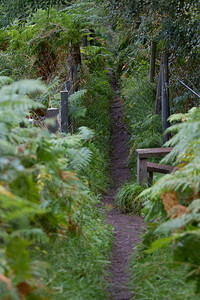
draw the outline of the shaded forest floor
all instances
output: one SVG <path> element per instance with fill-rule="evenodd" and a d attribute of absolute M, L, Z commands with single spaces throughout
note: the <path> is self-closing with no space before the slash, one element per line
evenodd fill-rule
<path fill-rule="evenodd" d="M 108 223 L 114 227 L 114 235 L 115 239 L 113 243 L 113 249 L 111 257 L 111 266 L 109 270 L 111 274 L 110 281 L 110 286 L 108 290 L 109 299 L 118 300 L 127 300 L 132 298 L 133 293 L 129 291 L 127 285 L 129 278 L 129 272 L 128 274 L 129 265 L 128 261 L 134 247 L 139 243 L 141 230 L 144 223 L 142 218 L 138 216 L 133 216 L 121 213 L 113 204 L 116 195 L 119 189 L 124 182 L 130 181 L 131 173 L 127 163 L 128 155 L 129 154 L 127 145 L 129 138 L 126 128 L 126 126 L 123 121 L 123 104 L 118 95 L 117 81 L 111 73 L 112 86 L 115 94 L 111 107 L 112 129 L 111 161 L 111 174 L 113 182 L 112 188 L 109 190 L 108 194 L 103 196 L 103 202 L 106 208 Z"/>

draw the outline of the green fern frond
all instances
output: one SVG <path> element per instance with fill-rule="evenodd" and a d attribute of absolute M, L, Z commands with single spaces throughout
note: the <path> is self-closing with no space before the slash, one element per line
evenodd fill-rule
<path fill-rule="evenodd" d="M 12 237 L 19 236 L 20 236 L 28 240 L 33 241 L 33 240 L 38 243 L 48 243 L 49 241 L 49 239 L 45 232 L 40 228 L 28 228 L 27 229 L 15 230 L 11 235 Z"/>
<path fill-rule="evenodd" d="M 13 82 L 13 79 L 9 78 L 11 77 L 5 76 L 0 76 L 0 88 L 5 85 L 9 84 Z"/>
<path fill-rule="evenodd" d="M 16 220 L 22 218 L 24 218 L 24 216 L 31 218 L 36 215 L 44 213 L 44 209 L 41 209 L 39 205 L 35 203 L 27 202 L 26 200 L 14 195 L 5 189 L 5 188 L 1 187 L 0 194 L 0 198 L 1 216 L 2 220 L 7 223 L 8 222 Z"/>
<path fill-rule="evenodd" d="M 79 127 L 78 133 L 78 137 L 82 140 L 89 140 L 93 138 L 94 136 L 94 132 L 93 130 L 86 127 L 87 126 L 81 126 L 83 127 Z"/>
<path fill-rule="evenodd" d="M 24 81 L 13 82 L 0 88 L 0 121 L 9 124 L 16 124 L 23 121 L 27 121 L 25 117 L 28 113 L 28 109 L 35 108 L 43 107 L 42 105 L 29 98 L 27 95 L 36 92 L 40 91 L 40 92 L 44 90 L 44 86 L 41 82 L 34 80 L 22 80 Z M 6 79 L 3 77 L 3 81 Z M 0 77 L 0 81 L 1 79 L 2 77 Z"/>
<path fill-rule="evenodd" d="M 87 108 L 82 105 L 82 98 L 87 91 L 88 90 L 81 90 L 77 92 L 76 92 L 70 96 L 68 100 L 69 116 L 71 116 L 73 118 L 77 118 L 85 116 Z"/>
<path fill-rule="evenodd" d="M 70 161 L 69 160 L 69 165 L 70 165 L 72 169 L 76 170 L 80 170 L 85 167 L 90 163 L 92 156 L 92 151 L 85 147 L 83 147 L 79 149 L 68 149 L 67 152 L 68 156 Z"/>

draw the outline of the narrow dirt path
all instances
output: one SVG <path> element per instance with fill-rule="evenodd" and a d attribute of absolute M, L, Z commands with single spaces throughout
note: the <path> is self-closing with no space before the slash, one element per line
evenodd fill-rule
<path fill-rule="evenodd" d="M 129 181 L 131 176 L 130 171 L 127 165 L 128 151 L 127 144 L 129 137 L 123 119 L 123 114 L 122 112 L 123 104 L 118 96 L 117 81 L 111 73 L 112 84 L 115 94 L 113 102 L 111 106 L 112 128 L 112 146 L 111 169 L 111 174 L 113 182 L 113 185 L 108 194 L 103 196 L 103 202 L 106 207 L 110 207 L 107 210 L 107 216 L 108 222 L 114 227 L 115 239 L 113 245 L 113 250 L 111 258 L 111 266 L 110 270 L 111 275 L 110 282 L 110 286 L 108 290 L 109 299 L 116 300 L 127 300 L 132 299 L 133 293 L 128 291 L 128 289 L 126 285 L 129 279 L 128 269 L 129 269 L 128 261 L 134 247 L 140 240 L 139 236 L 143 222 L 142 217 L 126 215 L 121 213 L 117 208 L 113 207 L 113 203 L 116 194 L 121 185 L 126 181 Z"/>

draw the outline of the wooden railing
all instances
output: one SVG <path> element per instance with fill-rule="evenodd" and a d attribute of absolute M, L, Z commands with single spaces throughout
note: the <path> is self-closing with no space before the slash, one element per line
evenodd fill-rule
<path fill-rule="evenodd" d="M 137 159 L 137 180 L 139 184 L 147 183 L 151 185 L 153 177 L 153 172 L 164 173 L 170 173 L 173 169 L 174 167 L 166 165 L 164 165 L 156 163 L 148 162 L 147 160 L 148 158 L 157 157 L 163 157 L 170 153 L 171 152 L 173 148 L 154 148 L 140 149 L 136 149 Z"/>

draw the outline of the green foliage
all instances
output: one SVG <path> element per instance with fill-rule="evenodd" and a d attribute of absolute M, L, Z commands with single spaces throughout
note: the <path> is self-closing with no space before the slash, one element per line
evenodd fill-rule
<path fill-rule="evenodd" d="M 160 115 L 154 115 L 155 101 L 155 88 L 154 84 L 149 83 L 146 79 L 141 79 L 139 80 L 132 76 L 130 76 L 125 80 L 123 90 L 124 106 L 124 110 L 126 121 L 128 125 L 130 133 L 130 141 L 131 145 L 130 156 L 130 161 L 132 169 L 133 175 L 136 174 L 136 156 L 134 153 L 136 148 L 145 148 L 160 147 L 162 144 L 162 132 L 161 119 Z"/>
<path fill-rule="evenodd" d="M 14 293 L 13 299 L 18 299 L 16 287 L 24 281 L 31 289 L 30 296 L 34 297 L 51 295 L 52 299 L 56 298 L 65 299 L 67 294 L 71 299 L 79 297 L 91 300 L 94 294 L 98 294 L 100 299 L 104 298 L 104 288 L 105 284 L 103 268 L 108 264 L 106 256 L 110 246 L 111 234 L 95 206 L 99 200 L 90 190 L 86 175 L 81 175 L 82 169 L 87 169 L 92 162 L 93 152 L 87 147 L 94 135 L 93 131 L 85 127 L 81 127 L 76 135 L 51 134 L 46 130 L 30 126 L 27 116 L 29 109 L 42 106 L 27 96 L 46 90 L 39 81 L 28 80 L 13 82 L 8 78 L 2 77 L 0 81 L 2 85 L 0 92 L 1 97 L 0 106 L 0 121 L 2 130 L 0 136 L 1 165 L 0 198 L 1 222 L 1 246 L 0 273 L 4 274 L 10 281 L 11 288 L 4 293 L 5 289 L 4 284 L 1 291 L 6 295 Z M 27 128 L 20 128 L 19 123 L 23 121 Z M 92 172 L 96 172 L 94 160 L 93 162 Z M 101 155 L 96 151 L 97 160 Z M 62 253 L 58 256 L 58 247 Z M 90 261 L 86 258 L 89 252 Z M 88 289 L 89 285 L 92 289 Z"/>
<path fill-rule="evenodd" d="M 81 102 L 83 95 L 88 91 L 86 90 L 81 90 L 77 92 L 76 92 L 70 96 L 68 102 L 69 100 L 69 106 L 68 104 L 69 110 L 69 116 L 76 119 L 82 117 L 84 117 L 86 113 L 86 109 L 82 104 L 82 100 Z"/>
<path fill-rule="evenodd" d="M 59 5 L 65 5 L 71 1 L 59 0 L 34 0 L 30 1 L 24 0 L 19 0 L 15 1 L 11 0 L 8 1 L 2 0 L 2 4 L 0 12 L 0 19 L 1 23 L 0 24 L 5 26 L 11 23 L 15 20 L 18 19 L 20 24 L 26 22 L 33 14 L 35 12 L 39 9 L 49 10 L 50 8 L 51 7 L 57 5 L 59 8 Z"/>
<path fill-rule="evenodd" d="M 184 214 L 183 214 L 178 218 L 171 220 L 168 221 L 163 223 L 158 227 L 156 231 L 168 234 L 173 232 L 178 229 L 183 229 L 188 228 L 188 225 L 192 225 L 196 224 L 200 222 L 200 215 L 199 210 L 200 204 L 200 200 L 196 199 L 198 200 L 193 201 L 187 208 Z"/>
<path fill-rule="evenodd" d="M 83 53 L 84 57 L 84 62 L 86 63 L 90 70 L 90 72 L 95 71 L 101 71 L 103 67 L 104 68 L 109 67 L 111 66 L 113 61 L 111 52 L 105 47 L 104 43 L 106 42 L 99 38 L 98 37 L 98 41 L 95 43 L 101 44 L 99 45 L 88 46 L 86 49 L 82 48 L 81 51 Z"/>
<path fill-rule="evenodd" d="M 108 70 L 103 71 L 95 71 L 91 73 L 86 72 L 84 77 L 86 82 L 85 87 L 88 90 L 83 99 L 83 103 L 87 110 L 84 118 L 80 121 L 80 125 L 86 123 L 88 127 L 94 130 L 95 134 L 93 141 L 94 142 L 88 146 L 93 153 L 92 163 L 85 170 L 83 170 L 83 174 L 90 178 L 91 182 L 93 182 L 97 189 L 105 191 L 105 186 L 108 186 L 109 181 L 105 182 L 105 178 L 109 178 L 108 172 L 109 170 L 109 163 L 110 159 L 109 155 L 110 147 L 110 136 L 111 126 L 109 108 L 110 108 L 110 104 L 113 94 L 109 81 Z M 96 165 L 95 169 L 98 170 L 94 172 L 94 166 Z"/>
<path fill-rule="evenodd" d="M 199 212 L 200 203 L 199 196 L 200 191 L 199 180 L 200 176 L 199 171 L 199 128 L 200 130 L 199 118 L 200 108 L 193 108 L 186 114 L 177 114 L 170 117 L 171 122 L 183 121 L 181 123 L 177 123 L 170 127 L 168 131 L 175 133 L 173 137 L 165 144 L 168 146 L 174 146 L 172 151 L 164 160 L 165 162 L 174 161 L 178 169 L 174 172 L 168 175 L 164 176 L 150 188 L 142 192 L 141 196 L 145 197 L 146 201 L 144 204 L 145 208 L 144 211 L 147 215 L 147 219 L 163 217 L 161 224 L 156 228 L 154 238 L 162 237 L 153 242 L 150 249 L 146 252 L 150 253 L 167 246 L 173 241 L 173 251 L 174 262 L 186 264 L 185 275 L 186 279 L 190 279 L 196 281 L 196 289 L 199 293 L 199 261 L 198 257 L 199 233 L 199 221 L 200 223 Z M 174 216 L 167 221 L 165 219 L 166 213 L 166 209 L 169 217 Z M 184 209 L 181 213 L 180 209 Z M 168 237 L 163 237 L 163 235 Z"/>
<path fill-rule="evenodd" d="M 131 259 L 131 279 L 129 284 L 129 288 L 134 291 L 134 295 L 135 299 L 162 299 L 160 300 L 169 299 L 177 300 L 180 299 L 195 300 L 199 299 L 199 294 L 195 294 L 195 287 L 193 282 L 189 282 L 185 283 L 184 278 L 187 273 L 187 265 L 183 264 L 180 265 L 179 261 L 172 263 L 173 258 L 171 253 L 171 249 L 169 248 L 162 249 L 152 254 L 147 255 L 143 253 L 140 248 L 134 253 Z"/>
<path fill-rule="evenodd" d="M 159 115 L 153 115 L 155 103 L 155 86 L 149 83 L 146 79 L 142 80 L 138 80 L 130 76 L 126 81 L 123 89 L 123 93 L 125 109 L 125 113 L 127 121 L 131 131 L 131 139 L 132 144 L 136 142 L 137 148 L 144 148 L 160 146 L 161 142 L 161 121 Z"/>
<path fill-rule="evenodd" d="M 120 189 L 116 196 L 115 203 L 119 208 L 122 212 L 132 212 L 136 214 L 139 214 L 142 206 L 142 204 L 141 200 L 136 197 L 141 193 L 144 188 L 144 187 L 141 186 L 135 183 L 130 183 L 132 182 L 128 183 L 125 183 Z"/>
<path fill-rule="evenodd" d="M 187 203 L 197 199 L 199 194 L 199 137 L 199 118 L 200 108 L 194 108 L 190 110 L 188 114 L 184 114 L 172 115 L 170 118 L 171 121 L 178 120 L 183 120 L 183 122 L 172 126 L 170 128 L 168 131 L 176 133 L 166 144 L 166 146 L 173 146 L 173 149 L 170 154 L 166 156 L 163 160 L 164 162 L 175 161 L 175 165 L 179 168 L 177 171 L 163 177 L 151 188 L 143 193 L 153 198 L 159 197 L 162 192 L 166 190 L 174 190 L 178 192 L 182 202 Z"/>
<path fill-rule="evenodd" d="M 156 41 L 155 78 L 157 83 L 160 66 L 160 57 L 163 50 L 168 53 L 169 60 L 170 86 L 171 108 L 171 113 L 181 112 L 187 112 L 189 108 L 198 105 L 198 98 L 181 85 L 178 79 L 182 80 L 195 90 L 198 90 L 199 71 L 197 68 L 197 61 L 199 61 L 199 54 L 198 47 L 199 39 L 198 34 L 199 22 L 198 5 L 197 1 L 159 1 L 155 0 L 145 1 L 123 1 L 113 0 L 108 2 L 107 13 L 107 17 L 117 33 L 116 45 L 117 51 L 116 63 L 118 76 L 121 76 L 122 80 L 128 76 L 143 77 L 149 73 L 150 63 L 150 47 L 151 41 Z"/>
<path fill-rule="evenodd" d="M 39 77 L 48 82 L 58 76 L 66 81 L 68 70 L 71 64 L 70 57 L 71 48 L 75 43 L 81 45 L 82 36 L 91 34 L 90 29 L 95 27 L 95 22 L 97 17 L 94 12 L 94 8 L 91 2 L 76 3 L 57 12 L 53 7 L 48 11 L 40 9 L 36 12 L 26 25 L 19 27 L 15 23 L 5 28 L 0 29 L 0 39 L 2 42 L 2 51 L 0 51 L 0 60 L 1 64 L 0 71 L 3 75 L 12 76 L 19 79 Z M 90 60 L 97 58 L 97 54 Z"/>
<path fill-rule="evenodd" d="M 108 1 L 108 9 L 110 20 L 115 27 L 118 26 L 131 27 L 134 29 L 134 33 L 138 35 L 139 39 L 143 38 L 144 43 L 153 38 L 165 45 L 176 55 L 180 55 L 184 52 L 191 56 L 196 56 L 198 53 L 197 49 L 198 45 L 197 28 L 199 25 L 198 4 L 196 0 L 190 1 L 160 1 L 156 0 L 142 1 L 144 2 L 127 0 L 123 1 L 117 0 Z"/>

